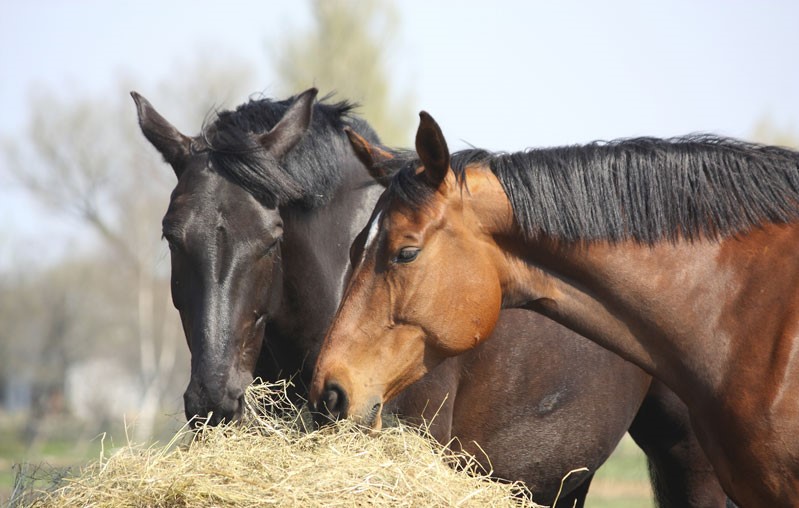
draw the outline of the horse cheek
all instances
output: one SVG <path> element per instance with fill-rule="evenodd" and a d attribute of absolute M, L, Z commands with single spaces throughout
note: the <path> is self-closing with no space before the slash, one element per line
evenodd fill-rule
<path fill-rule="evenodd" d="M 497 323 L 501 310 L 501 288 L 498 282 L 492 280 L 489 284 L 483 279 L 474 292 L 470 291 L 467 293 L 477 295 L 474 299 L 468 301 L 463 308 L 463 314 L 455 318 L 454 322 L 459 323 L 458 332 L 455 338 L 458 342 L 455 347 L 460 353 L 473 349 L 489 338 Z"/>
<path fill-rule="evenodd" d="M 502 295 L 501 288 L 498 282 L 490 285 L 490 288 L 483 288 L 483 302 L 473 319 L 475 332 L 473 336 L 474 343 L 471 347 L 475 347 L 490 337 L 498 321 L 501 310 Z"/>

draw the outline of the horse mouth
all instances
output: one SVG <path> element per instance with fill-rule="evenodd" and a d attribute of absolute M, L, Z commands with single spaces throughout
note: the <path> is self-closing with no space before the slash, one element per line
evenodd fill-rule
<path fill-rule="evenodd" d="M 243 417 L 244 407 L 244 399 L 243 395 L 236 399 L 226 408 L 216 407 L 216 409 L 205 409 L 201 411 L 187 411 L 187 420 L 189 427 L 196 431 L 201 430 L 206 427 L 215 427 L 221 425 L 227 425 L 239 423 Z"/>

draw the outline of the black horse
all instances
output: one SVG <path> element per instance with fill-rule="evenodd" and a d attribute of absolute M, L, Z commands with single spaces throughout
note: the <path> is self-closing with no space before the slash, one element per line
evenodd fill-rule
<path fill-rule="evenodd" d="M 183 136 L 140 95 L 133 93 L 142 130 L 179 177 L 163 221 L 163 233 L 171 249 L 173 301 L 180 314 L 191 355 L 191 380 L 184 396 L 186 418 L 211 414 L 211 424 L 240 417 L 244 389 L 256 376 L 270 381 L 295 375 L 296 398 L 305 397 L 321 341 L 338 305 L 348 271 L 348 248 L 365 223 L 381 191 L 351 150 L 344 128 L 350 128 L 377 146 L 378 138 L 365 122 L 353 115 L 350 103 L 314 103 L 315 89 L 283 101 L 256 100 L 221 114 L 195 137 Z M 647 454 L 660 506 L 723 506 L 725 497 L 693 436 L 684 406 L 675 396 L 639 369 L 538 314 L 522 310 L 504 311 L 493 338 L 473 352 L 448 360 L 393 400 L 387 409 L 412 420 L 435 417 L 431 431 L 441 443 L 457 437 L 456 444 L 479 457 L 489 456 L 495 477 L 526 482 L 539 502 L 551 503 L 565 473 L 585 465 L 591 472 L 571 475 L 557 506 L 582 506 L 594 471 L 605 461 L 627 429 Z M 503 383 L 479 383 L 490 375 Z"/>

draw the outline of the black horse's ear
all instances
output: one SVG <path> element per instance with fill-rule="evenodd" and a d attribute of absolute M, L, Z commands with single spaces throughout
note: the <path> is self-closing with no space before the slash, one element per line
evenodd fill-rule
<path fill-rule="evenodd" d="M 450 168 L 450 155 L 445 138 L 439 126 L 433 118 L 426 111 L 420 111 L 420 122 L 416 137 L 416 149 L 424 168 L 423 175 L 432 186 L 438 188 L 444 180 Z"/>
<path fill-rule="evenodd" d="M 131 91 L 130 93 L 136 105 L 139 125 L 146 138 L 150 141 L 172 167 L 178 177 L 182 172 L 190 152 L 191 139 L 180 132 L 154 109 L 150 102 L 135 91 Z"/>
<path fill-rule="evenodd" d="M 364 138 L 349 127 L 344 128 L 353 150 L 358 158 L 373 178 L 383 186 L 387 186 L 390 179 L 389 173 L 383 164 L 385 161 L 395 158 L 391 153 L 377 146 L 371 144 Z"/>
<path fill-rule="evenodd" d="M 278 123 L 268 132 L 260 136 L 259 143 L 270 152 L 275 159 L 279 160 L 301 140 L 311 123 L 314 99 L 319 91 L 315 88 L 310 88 L 299 95 L 285 113 Z"/>

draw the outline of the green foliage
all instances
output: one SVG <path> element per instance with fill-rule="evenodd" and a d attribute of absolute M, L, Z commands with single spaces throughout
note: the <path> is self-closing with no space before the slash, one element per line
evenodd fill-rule
<path fill-rule="evenodd" d="M 391 87 L 388 51 L 395 36 L 398 18 L 393 6 L 385 0 L 311 0 L 314 25 L 308 31 L 284 35 L 273 49 L 275 65 L 281 88 L 279 95 L 295 94 L 312 86 L 319 88 L 321 97 L 334 91 L 337 98 L 353 100 L 360 104 L 359 112 L 375 129 L 385 143 L 392 145 L 408 145 L 414 120 L 412 102 L 408 93 L 399 98 L 393 95 Z"/>

